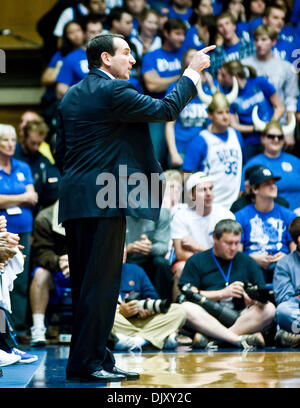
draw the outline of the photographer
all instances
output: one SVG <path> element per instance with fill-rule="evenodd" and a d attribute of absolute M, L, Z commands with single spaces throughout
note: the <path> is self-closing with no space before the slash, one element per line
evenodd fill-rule
<path fill-rule="evenodd" d="M 167 301 L 160 302 L 158 295 L 144 270 L 137 265 L 125 263 L 126 259 L 126 251 L 124 251 L 124 255 L 121 279 L 120 295 L 113 327 L 111 333 L 114 343 L 114 350 L 141 350 L 143 346 L 149 344 L 159 349 L 174 349 L 177 345 L 177 330 L 184 325 L 186 318 L 185 312 L 183 306 L 178 304 L 171 304 L 168 309 L 169 302 L 164 309 L 161 304 Z M 153 301 L 146 302 L 140 301 L 146 299 L 156 300 L 156 307 L 152 307 Z M 153 312 L 152 309 L 159 306 L 158 310 L 163 310 L 163 312 Z M 138 297 L 140 300 L 136 299 L 128 301 L 126 300 L 131 297 Z M 149 309 L 145 309 L 148 305 Z"/>
<path fill-rule="evenodd" d="M 262 303 L 252 299 L 248 296 L 244 288 L 244 282 L 261 288 L 265 286 L 263 275 L 261 270 L 254 260 L 244 253 L 239 252 L 239 248 L 242 229 L 240 223 L 228 219 L 219 221 L 215 227 L 213 235 L 214 245 L 212 249 L 196 254 L 188 259 L 179 282 L 180 289 L 188 282 L 192 285 L 191 289 L 210 299 L 230 307 L 238 311 L 238 316 L 235 322 L 228 327 L 230 331 L 241 337 L 241 344 L 244 339 L 242 335 L 256 333 L 248 338 L 251 346 L 264 347 L 265 342 L 263 336 L 260 332 L 271 324 L 275 315 L 275 306 L 268 301 Z M 197 311 L 200 306 L 188 303 L 185 307 L 188 320 L 193 322 L 195 327 L 201 327 L 201 322 L 197 322 Z M 219 332 L 220 326 L 215 326 L 218 333 L 211 330 L 203 333 L 214 338 L 220 338 Z"/>
<path fill-rule="evenodd" d="M 297 250 L 287 255 L 278 262 L 275 269 L 273 280 L 273 284 L 276 306 L 276 319 L 280 329 L 276 334 L 275 339 L 275 344 L 280 347 L 300 347 L 300 217 L 296 217 L 289 225 L 289 231 L 294 242 L 297 246 Z"/>

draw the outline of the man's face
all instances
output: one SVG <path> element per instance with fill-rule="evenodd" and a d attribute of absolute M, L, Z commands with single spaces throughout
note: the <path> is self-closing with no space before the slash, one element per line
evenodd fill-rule
<path fill-rule="evenodd" d="M 110 73 L 116 78 L 121 79 L 128 80 L 130 76 L 130 71 L 132 67 L 136 62 L 134 58 L 131 53 L 131 51 L 127 42 L 121 38 L 114 38 L 115 51 L 115 55 L 110 57 Z"/>
<path fill-rule="evenodd" d="M 182 29 L 174 29 L 169 32 L 164 31 L 164 35 L 166 40 L 169 44 L 172 49 L 175 50 L 179 49 L 182 45 L 185 39 L 185 31 Z"/>
<path fill-rule="evenodd" d="M 144 9 L 146 6 L 146 1 L 144 0 L 127 0 L 126 3 L 126 5 L 128 9 L 132 14 L 136 16 L 140 14 Z"/>
<path fill-rule="evenodd" d="M 222 108 L 214 110 L 209 116 L 211 119 L 214 125 L 220 127 L 228 127 L 230 124 L 230 112 L 229 107 L 224 107 L 226 108 Z"/>
<path fill-rule="evenodd" d="M 220 238 L 218 240 L 214 235 L 213 240 L 214 238 L 214 243 L 215 251 L 217 255 L 225 260 L 232 260 L 235 256 L 239 250 L 239 247 L 241 238 L 241 234 L 234 234 L 231 232 L 224 232 Z"/>
<path fill-rule="evenodd" d="M 27 137 L 23 139 L 23 144 L 27 151 L 32 155 L 38 154 L 37 153 L 41 144 L 45 139 L 45 135 L 41 135 L 37 132 L 33 130 L 31 131 L 29 131 Z"/>
<path fill-rule="evenodd" d="M 285 23 L 285 13 L 281 10 L 277 10 L 279 9 L 272 8 L 268 17 L 264 18 L 264 23 L 267 25 L 272 26 L 276 30 L 278 34 L 280 33 Z"/>
<path fill-rule="evenodd" d="M 236 31 L 236 25 L 232 23 L 231 19 L 229 17 L 225 17 L 218 20 L 217 25 L 217 30 L 220 35 L 225 39 L 223 40 L 229 40 L 232 38 Z"/>
<path fill-rule="evenodd" d="M 100 34 L 101 34 L 103 27 L 101 22 L 94 23 L 90 22 L 89 22 L 86 27 L 86 34 L 87 42 L 89 41 L 96 36 Z"/>
<path fill-rule="evenodd" d="M 210 211 L 212 207 L 213 197 L 213 184 L 209 181 L 208 181 L 197 184 L 195 187 L 192 194 L 192 198 L 195 203 L 196 208 L 199 213 L 203 210 L 206 215 Z"/>
<path fill-rule="evenodd" d="M 273 45 L 274 45 L 276 41 L 272 41 L 267 35 L 260 35 L 255 38 L 255 44 L 257 57 L 264 57 L 271 53 Z"/>
<path fill-rule="evenodd" d="M 118 34 L 120 34 L 126 37 L 128 37 L 130 34 L 133 28 L 133 17 L 128 13 L 124 12 L 121 17 L 120 21 L 115 20 L 114 23 L 114 27 Z"/>
<path fill-rule="evenodd" d="M 91 14 L 104 14 L 106 9 L 106 4 L 105 0 L 90 0 L 89 3 L 89 9 Z"/>
<path fill-rule="evenodd" d="M 277 196 L 277 188 L 276 183 L 274 179 L 270 179 L 263 182 L 259 185 L 257 189 L 253 187 L 253 191 L 255 195 L 256 196 L 264 199 L 265 198 L 270 198 L 275 199 Z"/>

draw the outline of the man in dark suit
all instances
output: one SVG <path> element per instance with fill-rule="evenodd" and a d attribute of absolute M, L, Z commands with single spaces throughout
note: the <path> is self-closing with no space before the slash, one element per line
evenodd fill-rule
<path fill-rule="evenodd" d="M 73 327 L 67 371 L 67 380 L 118 381 L 125 379 L 136 379 L 140 376 L 135 373 L 128 373 L 116 368 L 113 356 L 106 346 L 113 323 L 120 286 L 120 280 L 126 228 L 125 215 L 158 220 L 162 193 L 159 187 L 163 182 L 159 179 L 163 169 L 155 159 L 148 128 L 148 121 L 171 121 L 176 119 L 182 109 L 196 94 L 196 84 L 199 79 L 199 72 L 210 65 L 209 56 L 205 54 L 215 46 L 208 47 L 197 54 L 173 91 L 162 100 L 156 100 L 148 96 L 139 94 L 128 81 L 131 69 L 135 62 L 127 43 L 120 35 L 99 35 L 89 42 L 87 52 L 90 72 L 83 80 L 69 89 L 62 100 L 59 111 L 56 153 L 56 161 L 62 173 L 59 200 L 59 222 L 63 222 L 66 232 L 73 301 Z"/>

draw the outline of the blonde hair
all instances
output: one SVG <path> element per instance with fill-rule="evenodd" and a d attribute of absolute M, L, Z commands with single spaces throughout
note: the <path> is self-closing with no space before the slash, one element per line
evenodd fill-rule
<path fill-rule="evenodd" d="M 272 41 L 277 40 L 278 36 L 277 32 L 274 27 L 266 25 L 259 25 L 254 32 L 254 38 L 255 40 L 258 36 L 267 35 Z"/>

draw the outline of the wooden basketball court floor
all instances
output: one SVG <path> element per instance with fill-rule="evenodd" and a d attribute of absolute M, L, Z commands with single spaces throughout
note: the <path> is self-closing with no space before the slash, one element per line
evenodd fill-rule
<path fill-rule="evenodd" d="M 77 383 L 65 381 L 65 371 L 69 350 L 69 346 L 59 345 L 51 345 L 46 347 L 46 354 L 26 387 L 31 388 L 100 388 L 131 389 L 135 388 L 144 389 L 149 388 L 162 389 L 167 388 L 171 389 L 230 388 L 295 388 L 300 389 L 300 349 L 277 349 L 272 347 L 256 351 L 243 351 L 239 349 L 220 349 L 216 351 L 200 350 L 192 350 L 186 346 L 178 347 L 176 352 L 158 352 L 148 351 L 140 353 L 135 352 L 125 353 L 114 353 L 117 366 L 125 370 L 140 372 L 140 380 L 104 384 L 94 383 Z M 34 353 L 33 348 L 29 352 Z"/>

